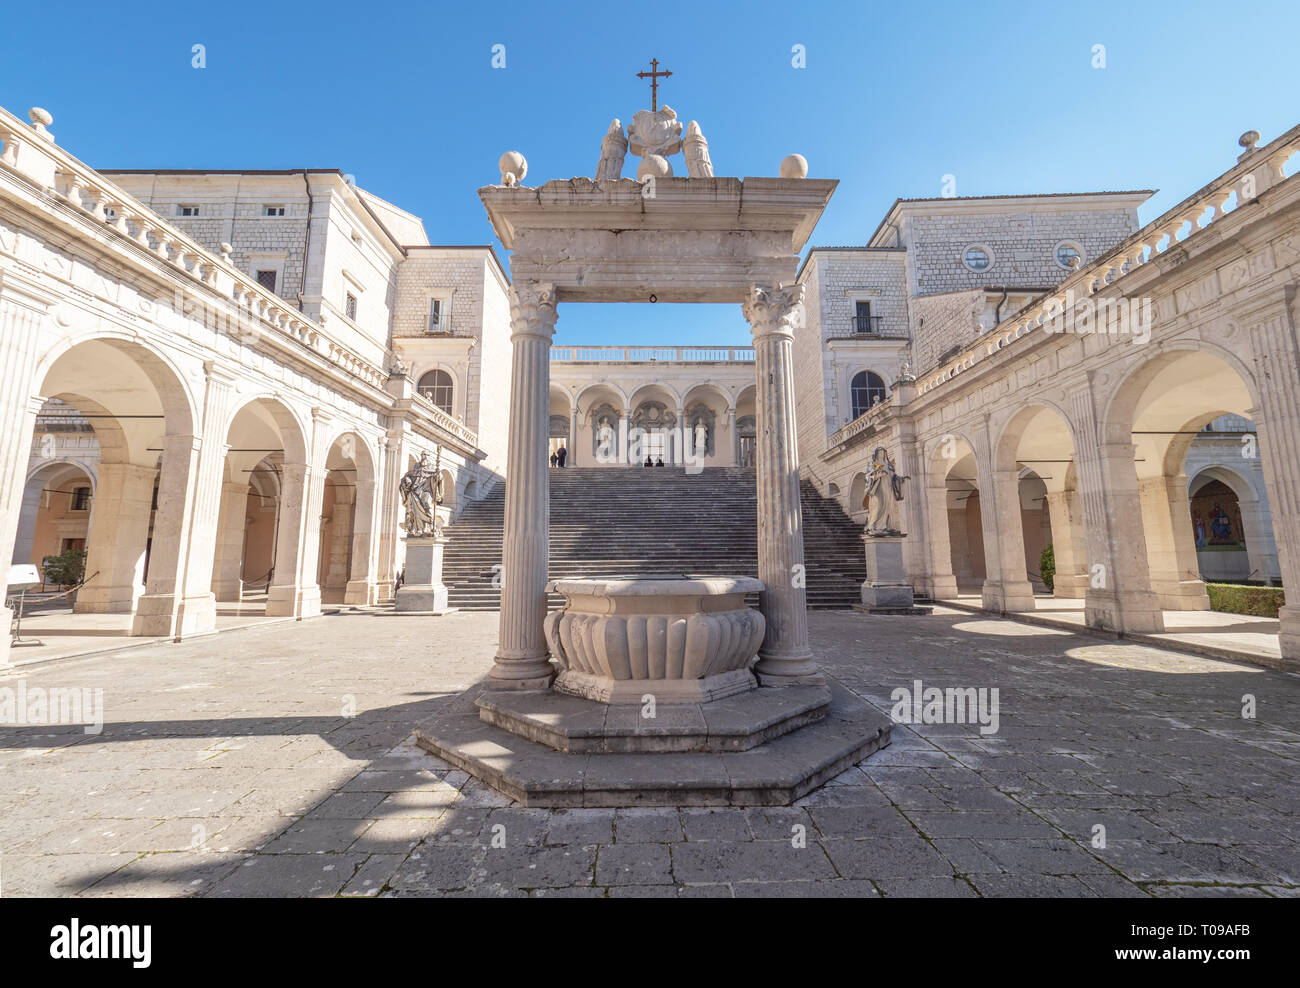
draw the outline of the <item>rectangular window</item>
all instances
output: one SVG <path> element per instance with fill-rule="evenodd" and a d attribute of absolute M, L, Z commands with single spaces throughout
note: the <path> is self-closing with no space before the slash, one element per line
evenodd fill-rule
<path fill-rule="evenodd" d="M 266 205 L 264 208 L 264 216 L 273 217 L 283 217 L 285 214 L 285 207 L 276 205 Z"/>
<path fill-rule="evenodd" d="M 70 510 L 75 511 L 88 511 L 90 503 L 90 487 L 78 487 L 74 489 L 71 501 Z"/>
<path fill-rule="evenodd" d="M 257 270 L 256 275 L 258 283 L 272 293 L 276 292 L 277 270 Z"/>
<path fill-rule="evenodd" d="M 855 305 L 854 332 L 859 333 L 870 333 L 874 332 L 871 314 L 871 302 L 867 300 L 856 300 Z"/>
<path fill-rule="evenodd" d="M 355 321 L 357 317 L 357 297 L 351 293 L 347 293 L 345 297 L 345 314 L 348 319 Z"/>
<path fill-rule="evenodd" d="M 443 332 L 443 313 L 442 309 L 443 303 L 441 299 L 430 299 L 430 305 L 428 327 L 428 332 L 433 333 Z"/>
<path fill-rule="evenodd" d="M 199 217 L 199 207 L 196 205 L 179 205 L 177 208 L 179 217 Z"/>

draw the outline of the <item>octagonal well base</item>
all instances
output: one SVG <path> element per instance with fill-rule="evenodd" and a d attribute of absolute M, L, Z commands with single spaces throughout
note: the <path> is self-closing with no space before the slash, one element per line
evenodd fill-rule
<path fill-rule="evenodd" d="M 417 745 L 479 779 L 523 805 L 534 807 L 735 806 L 789 805 L 890 742 L 889 718 L 832 680 L 830 703 L 822 719 L 745 751 L 708 752 L 610 753 L 561 752 L 481 720 L 472 696 L 464 696 L 416 730 Z"/>
<path fill-rule="evenodd" d="M 820 720 L 827 714 L 831 694 L 825 687 L 807 686 L 784 689 L 751 689 L 728 698 L 708 703 L 668 705 L 612 705 L 587 699 L 545 693 L 485 694 L 476 701 L 482 721 L 564 753 L 597 753 L 718 752 L 747 750 Z"/>

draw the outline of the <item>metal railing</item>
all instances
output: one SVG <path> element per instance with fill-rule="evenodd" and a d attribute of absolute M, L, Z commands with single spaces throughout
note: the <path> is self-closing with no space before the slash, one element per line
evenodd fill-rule
<path fill-rule="evenodd" d="M 896 339 L 905 340 L 910 337 L 906 327 L 887 326 L 882 315 L 873 315 L 868 317 L 850 317 L 847 326 L 843 324 L 832 324 L 827 331 L 827 339 Z"/>

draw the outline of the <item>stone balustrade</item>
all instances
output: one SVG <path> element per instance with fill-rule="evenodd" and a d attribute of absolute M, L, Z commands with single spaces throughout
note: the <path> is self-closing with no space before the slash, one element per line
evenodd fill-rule
<path fill-rule="evenodd" d="M 553 346 L 550 350 L 551 363 L 594 363 L 598 362 L 617 363 L 640 362 L 673 363 L 724 362 L 754 362 L 754 347 L 705 346 L 693 347 L 655 347 L 598 346 Z"/>
<path fill-rule="evenodd" d="M 829 437 L 827 443 L 827 450 L 832 450 L 865 431 L 879 420 L 883 415 L 886 409 L 894 404 L 894 397 L 892 393 L 885 398 L 877 402 L 859 416 L 843 426 Z"/>
<path fill-rule="evenodd" d="M 376 388 L 382 388 L 388 377 L 386 370 L 362 358 L 327 335 L 321 327 L 222 258 L 215 257 L 205 248 L 101 175 L 66 153 L 48 138 L 38 144 L 43 155 L 54 162 L 52 194 L 94 222 L 143 247 L 181 274 L 217 293 L 242 310 L 232 321 L 253 320 L 319 355 L 347 373 Z M 0 167 L 8 167 L 30 179 L 44 178 L 41 168 L 25 167 L 19 153 L 24 141 L 33 141 L 39 134 L 0 107 Z M 246 327 L 236 335 L 250 335 Z"/>
<path fill-rule="evenodd" d="M 918 381 L 918 392 L 923 395 L 1045 325 L 1064 312 L 1067 293 L 1080 301 L 1118 283 L 1141 267 L 1166 254 L 1237 208 L 1285 179 L 1284 165 L 1300 148 L 1300 126 L 1296 126 L 1262 148 L 1255 148 L 1252 142 L 1234 167 L 1148 224 L 1118 246 L 1064 279 L 1051 294 L 1041 297 L 1010 316 Z M 857 420 L 844 427 L 841 432 L 855 425 Z M 836 445 L 833 436 L 828 447 Z"/>

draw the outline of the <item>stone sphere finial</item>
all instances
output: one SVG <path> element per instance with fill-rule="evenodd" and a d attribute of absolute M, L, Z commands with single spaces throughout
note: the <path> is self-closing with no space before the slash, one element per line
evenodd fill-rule
<path fill-rule="evenodd" d="M 1248 152 L 1253 151 L 1261 138 L 1260 132 L 1256 130 L 1249 130 L 1241 135 L 1238 142 L 1240 146 Z"/>
<path fill-rule="evenodd" d="M 644 181 L 647 177 L 660 178 L 667 178 L 673 176 L 671 164 L 666 157 L 655 154 L 648 154 L 641 159 L 637 169 L 637 181 Z"/>
<path fill-rule="evenodd" d="M 808 174 L 808 165 L 806 160 L 801 154 L 790 154 L 781 163 L 779 171 L 780 178 L 795 179 L 806 179 Z"/>
<path fill-rule="evenodd" d="M 506 151 L 499 160 L 499 167 L 501 174 L 501 184 L 508 187 L 513 187 L 521 184 L 527 174 L 527 161 L 519 151 Z"/>
<path fill-rule="evenodd" d="M 33 128 L 46 139 L 53 140 L 53 135 L 46 129 L 53 124 L 53 117 L 48 111 L 41 107 L 33 107 L 29 109 L 29 117 L 32 123 Z"/>

